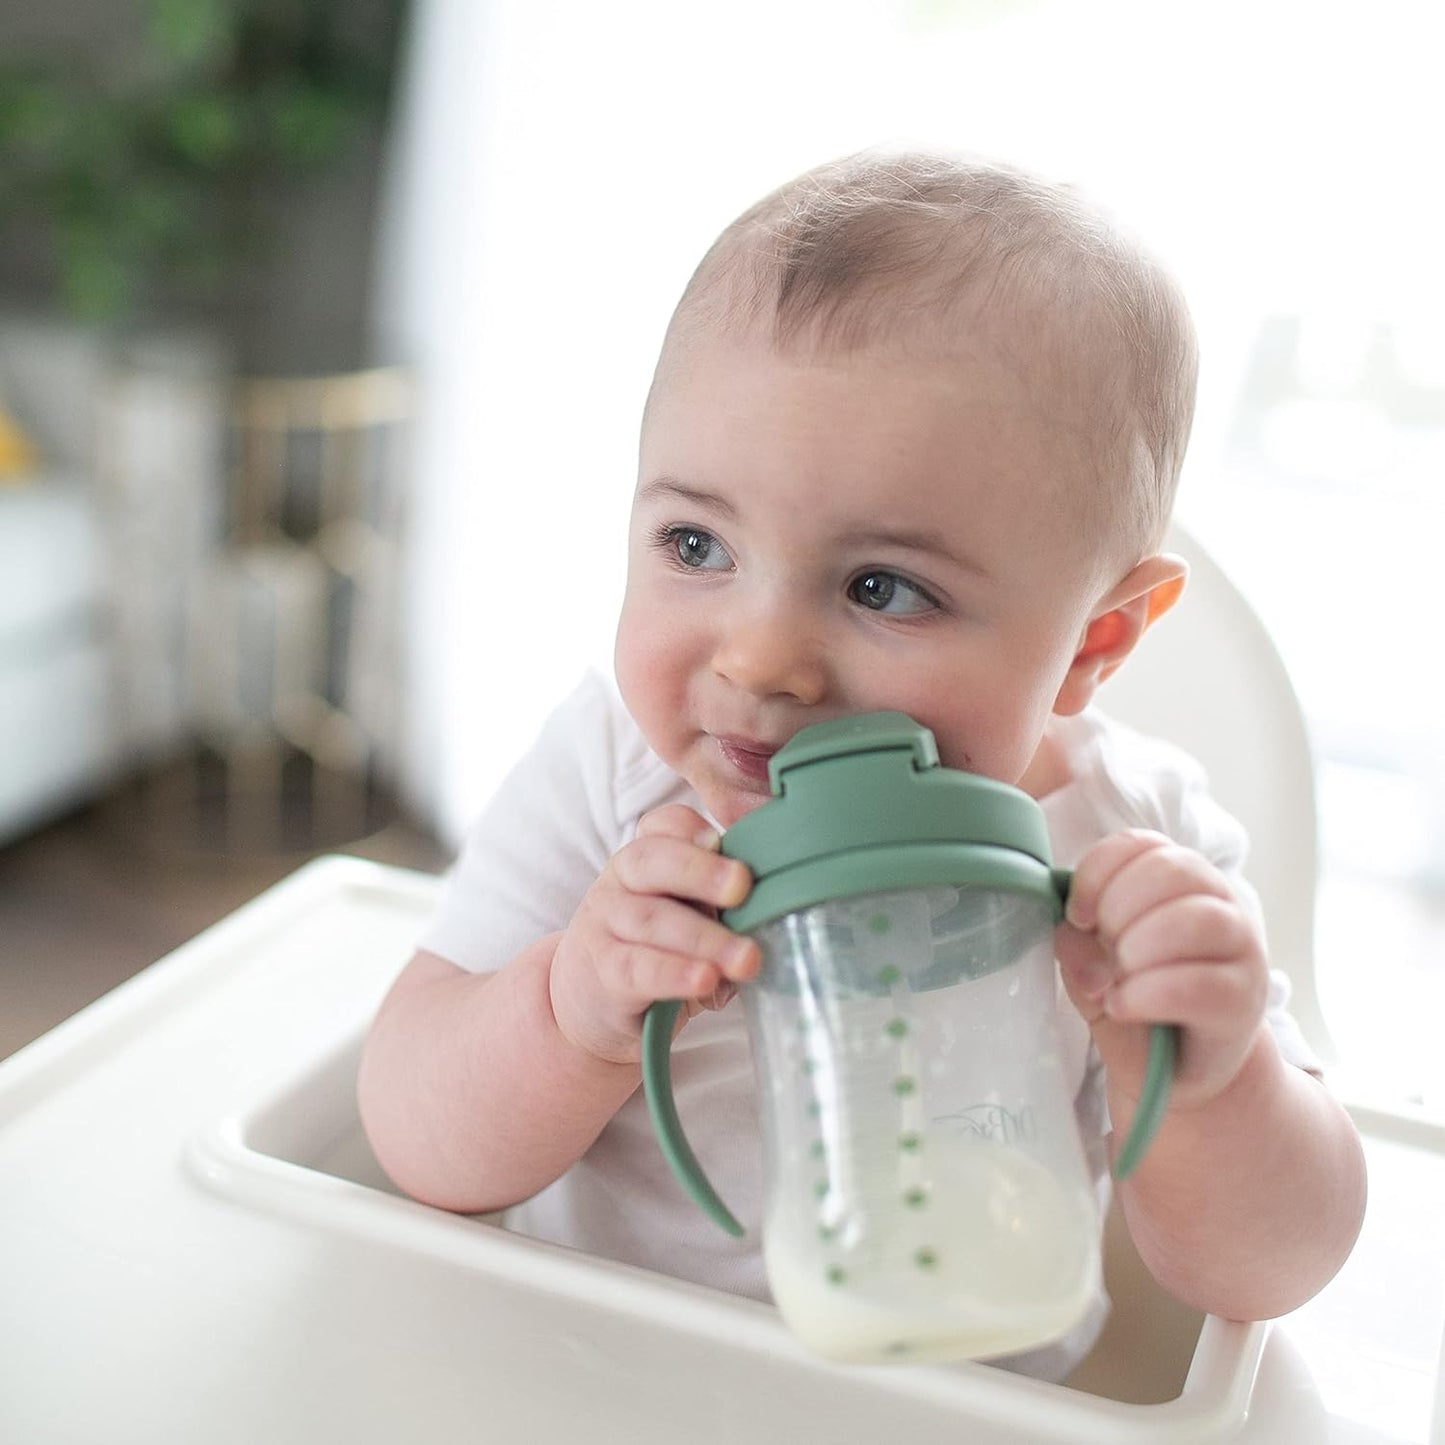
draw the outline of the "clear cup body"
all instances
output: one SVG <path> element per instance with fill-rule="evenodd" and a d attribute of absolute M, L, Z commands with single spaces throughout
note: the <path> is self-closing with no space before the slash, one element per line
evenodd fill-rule
<path fill-rule="evenodd" d="M 983 1358 L 1035 1347 L 1063 1335 L 1088 1310 L 1099 1281 L 1099 1218 L 1060 1057 L 1052 913 L 1047 900 L 1006 890 L 927 887 L 834 900 L 787 915 L 754 931 L 765 957 L 760 977 L 744 991 L 762 1107 L 765 1157 L 764 1252 L 774 1300 L 793 1331 L 824 1356 L 854 1361 Z"/>

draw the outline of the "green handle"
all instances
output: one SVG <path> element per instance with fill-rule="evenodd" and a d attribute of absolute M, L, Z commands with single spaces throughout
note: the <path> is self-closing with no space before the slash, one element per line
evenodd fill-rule
<path fill-rule="evenodd" d="M 1156 1024 L 1151 1026 L 1147 1061 L 1141 1091 L 1128 1136 L 1117 1153 L 1110 1172 L 1119 1181 L 1128 1178 L 1138 1166 L 1154 1137 L 1167 1109 L 1178 1046 L 1178 1029 L 1174 1025 Z M 1061 906 L 1066 906 L 1073 873 L 1065 869 L 1053 869 L 1052 878 Z"/>
<path fill-rule="evenodd" d="M 1118 1180 L 1126 1179 L 1133 1173 L 1153 1139 L 1167 1108 L 1178 1045 L 1178 1026 L 1155 1023 L 1150 1030 L 1149 1049 L 1144 1079 L 1128 1136 L 1116 1155 L 1112 1168 L 1113 1177 Z"/>
<path fill-rule="evenodd" d="M 746 1231 L 719 1197 L 704 1173 L 685 1136 L 674 1102 L 670 1071 L 671 1047 L 680 1001 L 663 1000 L 652 1003 L 644 1016 L 641 1039 L 641 1057 L 643 1086 L 652 1123 L 667 1162 L 689 1196 L 711 1219 L 732 1235 L 740 1238 Z"/>

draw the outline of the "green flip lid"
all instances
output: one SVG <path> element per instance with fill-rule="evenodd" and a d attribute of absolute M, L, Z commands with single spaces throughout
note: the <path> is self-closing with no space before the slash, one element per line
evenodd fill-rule
<path fill-rule="evenodd" d="M 744 904 L 722 915 L 729 926 L 741 932 L 826 898 L 937 883 L 1001 887 L 1050 895 L 1060 907 L 1044 816 L 1035 801 L 1021 790 L 993 780 L 940 766 L 933 733 L 901 712 L 877 712 L 816 724 L 801 731 L 770 760 L 770 779 L 774 797 L 735 823 L 723 837 L 722 851 L 749 864 L 755 884 Z"/>

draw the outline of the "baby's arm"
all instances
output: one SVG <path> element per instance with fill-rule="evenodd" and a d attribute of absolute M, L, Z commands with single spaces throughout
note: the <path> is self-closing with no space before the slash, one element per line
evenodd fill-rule
<path fill-rule="evenodd" d="M 506 1207 L 538 1192 L 579 1159 L 639 1082 L 641 1016 L 656 998 L 686 998 L 692 1013 L 726 984 L 751 977 L 759 965 L 758 947 L 717 923 L 712 911 L 741 902 L 751 883 L 745 866 L 717 853 L 717 837 L 694 810 L 677 804 L 643 817 L 634 840 L 618 850 L 582 901 L 566 931 L 538 940 L 495 974 L 470 974 L 433 954 L 420 953 L 408 964 L 384 1002 L 365 1043 L 357 1089 L 363 1122 L 380 1164 L 400 1187 L 425 1202 L 470 1213 Z"/>
<path fill-rule="evenodd" d="M 1108 1075 L 1108 1099 L 1116 1140 L 1126 1135 L 1141 1083 L 1149 1022 L 1178 1023 L 1182 1041 L 1170 1103 L 1158 1133 L 1134 1175 L 1120 1186 L 1121 1202 L 1135 1245 L 1156 1279 L 1176 1297 L 1204 1311 L 1240 1320 L 1275 1317 L 1302 1304 L 1332 1277 L 1349 1253 L 1362 1219 L 1365 1194 L 1364 1159 L 1353 1124 L 1317 1078 L 1283 1060 L 1263 1019 L 1268 977 L 1263 941 L 1221 874 L 1201 856 L 1155 833 L 1133 831 L 1108 837 L 1089 851 L 1076 870 L 1058 946 L 1065 984 L 1092 1029 Z"/>

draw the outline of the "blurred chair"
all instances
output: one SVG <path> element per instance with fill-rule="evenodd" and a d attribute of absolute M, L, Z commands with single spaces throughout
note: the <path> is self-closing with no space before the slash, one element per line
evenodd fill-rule
<path fill-rule="evenodd" d="M 334 375 L 244 380 L 235 387 L 221 535 L 190 618 L 188 649 L 197 753 L 193 772 L 170 790 L 165 811 L 173 835 L 190 831 L 200 845 L 243 851 L 300 852 L 354 840 L 390 821 L 390 784 L 400 743 L 399 574 L 414 388 L 408 373 L 395 367 Z"/>
<path fill-rule="evenodd" d="M 1119 721 L 1183 747 L 1207 768 L 1213 794 L 1248 830 L 1252 846 L 1245 871 L 1262 900 L 1272 963 L 1289 975 L 1293 989 L 1292 1011 L 1311 1046 L 1328 1066 L 1338 1057 L 1320 1009 L 1314 969 L 1314 922 L 1318 864 L 1317 820 L 1314 769 L 1304 716 L 1282 659 L 1253 607 L 1200 544 L 1176 523 L 1164 547 L 1189 562 L 1190 576 L 1181 601 L 1145 635 L 1135 653 L 1101 692 L 1100 706 Z"/>

